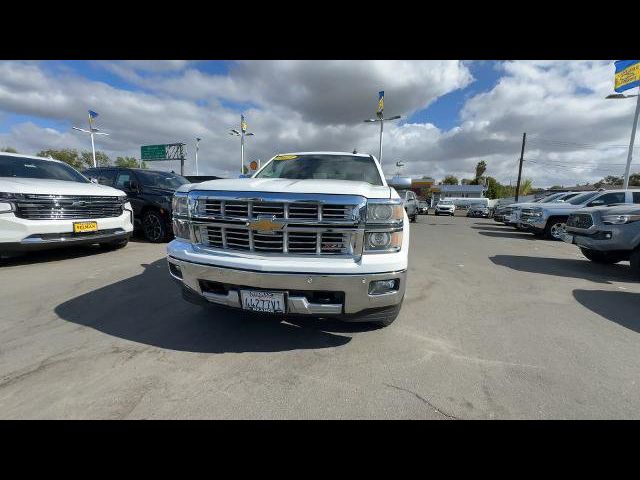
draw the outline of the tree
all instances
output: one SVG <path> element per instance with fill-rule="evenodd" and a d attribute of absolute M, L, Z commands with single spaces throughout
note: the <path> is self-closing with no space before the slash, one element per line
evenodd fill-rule
<path fill-rule="evenodd" d="M 96 162 L 97 166 L 101 167 L 110 166 L 110 159 L 105 153 L 100 151 L 96 151 Z M 81 156 L 82 162 L 89 167 L 93 167 L 93 156 L 91 151 L 82 151 Z"/>
<path fill-rule="evenodd" d="M 139 160 L 134 157 L 116 157 L 115 165 L 120 167 L 137 168 L 141 168 L 146 169 L 147 167 L 146 162 L 143 161 L 141 165 Z"/>
<path fill-rule="evenodd" d="M 519 193 L 519 195 L 528 195 L 532 188 L 532 179 L 528 178 L 521 182 Z"/>
<path fill-rule="evenodd" d="M 2 147 L 4 148 L 0 149 L 0 152 L 14 153 L 18 153 L 19 152 L 15 149 L 11 147 Z"/>
<path fill-rule="evenodd" d="M 459 182 L 457 177 L 456 177 L 452 175 L 447 175 L 444 179 L 442 183 L 445 185 L 458 185 Z"/>
<path fill-rule="evenodd" d="M 629 176 L 629 186 L 640 186 L 640 173 L 634 173 Z"/>
<path fill-rule="evenodd" d="M 461 185 L 469 185 L 473 184 L 474 179 L 465 179 L 467 178 L 463 179 L 460 182 Z"/>
<path fill-rule="evenodd" d="M 479 161 L 477 165 L 476 164 L 475 175 L 475 179 L 477 183 L 482 176 L 483 176 L 486 170 L 487 166 L 485 161 Z"/>
<path fill-rule="evenodd" d="M 43 157 L 50 157 L 62 161 L 79 170 L 93 167 L 93 157 L 90 151 L 79 152 L 75 149 L 63 149 L 59 150 L 53 149 L 47 149 L 39 152 L 35 155 Z M 108 157 L 104 152 L 96 151 L 96 159 L 98 166 L 108 166 L 110 162 Z"/>

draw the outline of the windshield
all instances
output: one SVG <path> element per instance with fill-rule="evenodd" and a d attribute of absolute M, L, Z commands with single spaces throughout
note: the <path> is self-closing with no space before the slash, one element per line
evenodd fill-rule
<path fill-rule="evenodd" d="M 440 205 L 452 205 L 453 203 L 452 201 L 448 200 L 444 200 L 439 202 Z"/>
<path fill-rule="evenodd" d="M 565 202 L 574 205 L 579 205 L 584 203 L 588 201 L 592 198 L 600 194 L 601 192 L 596 191 L 594 192 L 589 192 L 582 194 L 576 196 L 570 199 Z"/>
<path fill-rule="evenodd" d="M 555 200 L 564 195 L 564 193 L 558 193 L 550 195 L 549 196 L 539 201 L 539 203 L 546 203 L 551 202 Z"/>
<path fill-rule="evenodd" d="M 299 155 L 278 155 L 253 177 L 256 178 L 316 179 L 363 181 L 375 185 L 383 185 L 378 169 L 372 157 L 365 157 L 349 155 L 303 154 Z"/>
<path fill-rule="evenodd" d="M 136 175 L 143 186 L 171 190 L 176 190 L 182 185 L 190 183 L 186 178 L 175 174 L 162 172 L 155 172 L 139 170 L 136 170 Z"/>
<path fill-rule="evenodd" d="M 89 183 L 89 180 L 73 168 L 67 164 L 55 161 L 0 155 L 0 177 L 28 178 L 57 180 Z"/>

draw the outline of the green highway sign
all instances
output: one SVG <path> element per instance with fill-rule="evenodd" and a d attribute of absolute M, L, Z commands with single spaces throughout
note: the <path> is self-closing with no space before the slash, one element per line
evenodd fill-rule
<path fill-rule="evenodd" d="M 146 161 L 167 160 L 167 145 L 163 144 L 161 145 L 153 145 L 141 146 L 141 159 Z"/>

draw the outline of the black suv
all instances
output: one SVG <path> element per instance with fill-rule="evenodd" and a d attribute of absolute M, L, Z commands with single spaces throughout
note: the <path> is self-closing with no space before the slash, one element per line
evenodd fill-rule
<path fill-rule="evenodd" d="M 174 173 L 161 171 L 143 169 L 116 167 L 98 167 L 85 170 L 83 174 L 91 179 L 96 179 L 98 183 L 114 187 L 126 192 L 134 211 L 134 226 L 141 230 L 148 241 L 156 243 L 168 240 L 172 234 L 172 216 L 171 205 L 172 197 L 176 189 L 184 184 L 190 183 L 187 179 Z"/>

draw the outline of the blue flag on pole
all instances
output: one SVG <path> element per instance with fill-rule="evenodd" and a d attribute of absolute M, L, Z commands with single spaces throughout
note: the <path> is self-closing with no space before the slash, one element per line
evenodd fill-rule
<path fill-rule="evenodd" d="M 615 62 L 615 92 L 621 92 L 633 88 L 640 85 L 640 60 L 620 60 Z"/>
<path fill-rule="evenodd" d="M 98 113 L 91 110 L 88 111 L 88 112 L 91 118 L 94 118 L 98 116 L 99 115 Z"/>

